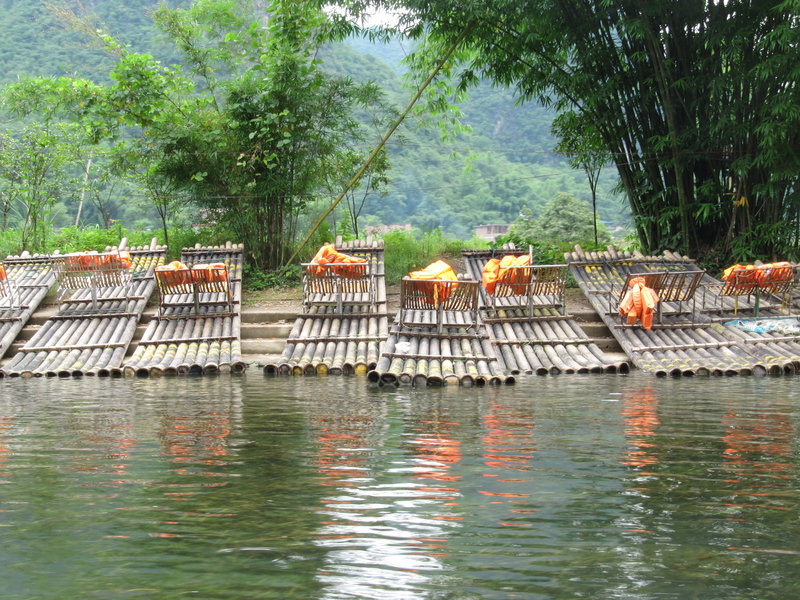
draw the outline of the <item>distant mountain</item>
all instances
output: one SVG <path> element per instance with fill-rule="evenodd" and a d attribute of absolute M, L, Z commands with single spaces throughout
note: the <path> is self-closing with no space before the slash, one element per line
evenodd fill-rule
<path fill-rule="evenodd" d="M 410 119 L 390 141 L 391 181 L 387 197 L 368 199 L 362 214 L 364 224 L 410 224 L 426 229 L 441 227 L 448 233 L 468 238 L 475 225 L 512 222 L 525 207 L 537 215 L 546 202 L 560 192 L 567 192 L 589 202 L 590 192 L 583 173 L 570 168 L 564 159 L 552 153 L 554 141 L 549 131 L 553 113 L 535 104 L 517 105 L 511 91 L 486 85 L 479 86 L 462 106 L 463 122 L 472 130 L 448 141 L 441 141 L 438 133 Z M 28 75 L 76 75 L 104 82 L 113 61 L 97 48 L 90 48 L 79 34 L 70 31 L 37 0 L 0 0 L 0 85 Z M 346 44 L 325 48 L 321 54 L 326 68 L 334 72 L 347 74 L 358 80 L 374 80 L 386 90 L 387 98 L 399 108 L 404 107 L 413 92 L 403 86 L 401 61 L 411 46 L 397 40 L 381 46 L 362 39 L 352 39 Z M 91 10 L 110 32 L 136 51 L 147 52 L 167 64 L 177 61 L 177 52 L 162 40 L 148 14 L 162 0 L 83 0 L 87 10 Z M 599 210 L 602 219 L 613 225 L 628 221 L 622 204 L 611 191 L 617 180 L 610 167 L 603 174 L 600 187 Z"/>

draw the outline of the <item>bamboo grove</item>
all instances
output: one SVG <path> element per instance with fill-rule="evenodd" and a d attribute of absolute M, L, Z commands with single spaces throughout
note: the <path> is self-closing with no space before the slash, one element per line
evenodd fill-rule
<path fill-rule="evenodd" d="M 472 24 L 453 74 L 462 90 L 485 77 L 515 89 L 522 100 L 538 100 L 564 113 L 574 113 L 574 134 L 590 140 L 598 135 L 617 168 L 635 220 L 636 231 L 644 251 L 674 249 L 709 259 L 796 258 L 800 217 L 798 191 L 800 98 L 797 85 L 800 64 L 797 60 L 799 2 L 758 0 L 702 1 L 623 0 L 616 2 L 588 0 L 477 0 L 455 3 L 438 0 L 410 0 L 400 3 L 408 12 L 399 27 L 425 40 L 421 52 L 434 53 Z"/>

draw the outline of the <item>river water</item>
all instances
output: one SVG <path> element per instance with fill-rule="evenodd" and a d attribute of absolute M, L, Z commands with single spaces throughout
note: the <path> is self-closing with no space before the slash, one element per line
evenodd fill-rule
<path fill-rule="evenodd" d="M 477 388 L 368 389 L 363 378 L 264 378 L 254 372 L 242 377 L 146 379 L 3 380 L 0 392 L 0 599 L 222 598 L 227 599 L 606 599 L 783 599 L 800 597 L 800 548 L 798 432 L 800 389 L 796 378 L 657 379 L 644 374 L 526 378 L 514 386 Z"/>

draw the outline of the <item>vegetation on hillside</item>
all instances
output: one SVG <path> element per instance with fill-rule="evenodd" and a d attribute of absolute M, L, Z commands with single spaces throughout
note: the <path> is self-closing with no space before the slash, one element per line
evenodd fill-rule
<path fill-rule="evenodd" d="M 455 90 L 467 88 L 486 78 L 512 88 L 523 100 L 536 101 L 574 115 L 574 130 L 589 139 L 597 137 L 613 160 L 628 198 L 640 242 L 648 252 L 674 248 L 699 257 L 712 252 L 739 260 L 758 258 L 796 258 L 800 232 L 800 151 L 800 68 L 797 58 L 799 4 L 795 2 L 748 1 L 667 3 L 659 0 L 602 1 L 492 0 L 456 3 L 445 0 L 401 0 L 381 3 L 407 12 L 399 28 L 425 42 L 416 63 L 424 73 L 428 59 L 461 38 L 460 61 L 452 61 Z"/>
<path fill-rule="evenodd" d="M 73 18 L 90 36 L 71 31 L 36 0 L 12 3 L 0 19 L 14 35 L 0 40 L 0 53 L 12 67 L 0 74 L 0 81 L 15 82 L 4 94 L 19 111 L 41 118 L 40 108 L 64 107 L 62 94 L 57 103 L 55 82 L 36 104 L 24 75 L 69 76 L 71 81 L 86 81 L 83 98 L 77 89 L 61 89 L 98 118 L 81 120 L 86 136 L 60 174 L 51 171 L 47 185 L 57 192 L 48 196 L 42 222 L 55 229 L 76 224 L 107 226 L 117 220 L 134 229 L 162 229 L 165 240 L 175 228 L 206 223 L 241 238 L 240 229 L 258 222 L 237 209 L 228 216 L 244 217 L 238 226 L 219 218 L 221 209 L 248 195 L 213 176 L 224 173 L 226 181 L 236 168 L 222 159 L 226 147 L 248 148 L 252 139 L 220 134 L 220 129 L 201 132 L 214 105 L 225 115 L 234 92 L 221 83 L 235 69 L 219 61 L 229 48 L 207 46 L 205 56 L 197 53 L 201 45 L 183 38 L 183 46 L 168 43 L 169 36 L 192 35 L 192 30 L 160 32 L 151 16 L 159 3 L 149 0 L 110 0 L 90 5 L 92 22 L 113 37 L 99 38 L 103 48 L 86 44 L 97 28 Z M 408 121 L 390 142 L 377 175 L 334 213 L 330 227 L 337 232 L 363 234 L 365 225 L 410 224 L 426 232 L 440 228 L 450 236 L 469 237 L 476 224 L 512 222 L 522 213 L 540 215 L 547 200 L 564 191 L 589 203 L 590 190 L 581 174 L 552 152 L 551 112 L 533 105 L 517 107 L 511 92 L 485 84 L 476 88 L 462 106 L 465 128 L 457 138 L 445 140 L 418 121 Z M 396 43 L 383 46 L 356 44 L 352 37 L 342 42 L 312 42 L 320 72 L 331 81 L 353 78 L 352 90 L 365 89 L 374 81 L 379 82 L 384 99 L 367 110 L 357 107 L 353 114 L 361 133 L 350 136 L 350 147 L 299 205 L 303 210 L 281 223 L 280 232 L 306 229 L 341 187 L 341 174 L 353 168 L 370 149 L 383 122 L 409 98 L 396 66 L 351 48 L 350 44 L 393 59 L 402 53 Z M 175 95 L 169 102 L 150 104 L 159 114 L 147 124 L 148 115 L 127 111 L 125 94 L 170 84 Z M 182 121 L 170 106 L 174 101 L 184 112 L 191 101 L 197 110 L 202 101 L 189 96 L 189 77 L 216 78 L 215 102 L 210 102 L 202 119 L 197 112 Z M 21 226 L 28 207 L 13 197 L 13 168 L 0 157 L 0 196 L 11 207 L 5 227 Z M 610 171 L 601 183 L 597 210 L 603 220 L 619 225 L 627 218 L 611 191 L 616 182 Z M 201 2 L 185 13 L 161 9 L 157 14 L 190 14 L 202 28 L 201 14 L 220 15 L 218 5 L 247 3 Z M 171 167 L 177 169 L 176 157 L 182 152 L 184 167 L 192 151 L 197 160 L 192 170 L 176 170 L 167 178 L 162 152 L 173 151 Z M 25 121 L 8 118 L 2 128 L 5 135 L 22 140 Z M 215 34 L 225 29 L 247 32 L 247 27 L 220 18 Z M 169 136 L 142 136 L 137 129 L 143 123 L 152 130 L 158 125 Z M 124 116 L 124 123 L 115 123 L 112 107 Z M 96 96 L 113 90 L 118 98 Z M 140 97 L 134 110 L 147 109 Z M 37 51 L 15 53 L 34 44 Z M 201 66 L 215 61 L 213 73 Z M 182 72 L 169 65 L 183 61 Z M 256 93 L 253 84 L 244 96 Z M 171 144 L 180 138 L 179 151 Z M 297 96 L 290 101 L 304 106 Z M 62 5 L 62 16 L 71 14 Z"/>

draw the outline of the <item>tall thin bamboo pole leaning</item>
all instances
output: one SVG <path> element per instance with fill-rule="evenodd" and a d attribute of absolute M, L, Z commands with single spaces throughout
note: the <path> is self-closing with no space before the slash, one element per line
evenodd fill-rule
<path fill-rule="evenodd" d="M 395 131 L 405 119 L 424 92 L 470 31 L 474 25 L 474 21 L 470 21 L 458 37 L 439 61 L 434 69 L 420 86 L 415 94 L 411 99 L 403 112 L 390 127 L 379 143 L 373 150 L 357 172 L 345 186 L 337 197 L 315 223 L 307 235 L 283 266 L 285 268 L 291 265 L 322 223 L 351 189 L 356 185 Z"/>

